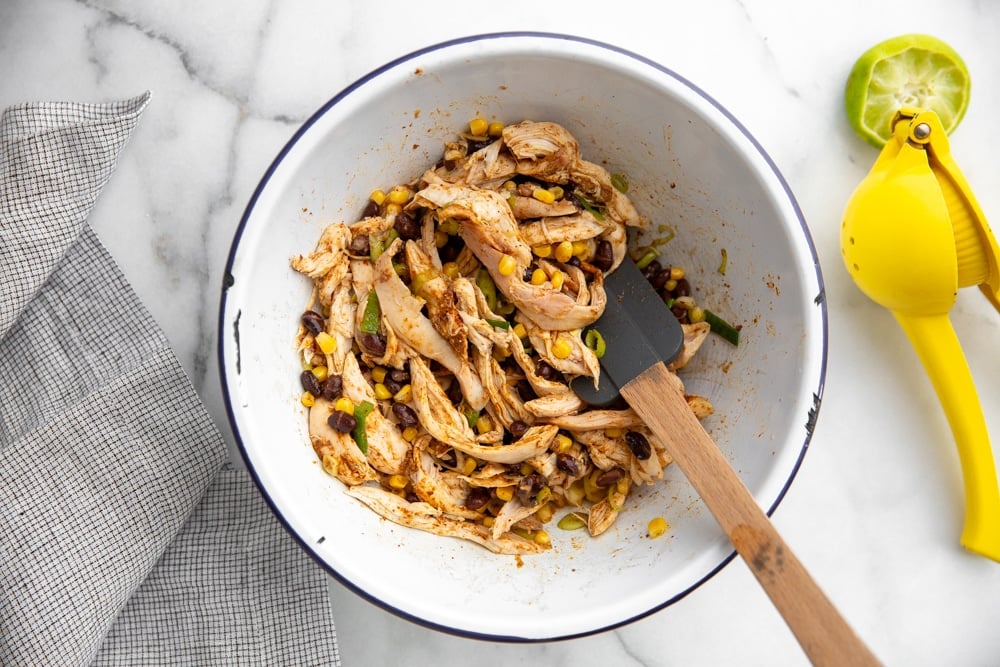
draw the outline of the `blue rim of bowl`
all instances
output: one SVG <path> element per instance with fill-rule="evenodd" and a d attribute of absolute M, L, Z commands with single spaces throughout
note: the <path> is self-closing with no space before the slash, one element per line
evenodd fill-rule
<path fill-rule="evenodd" d="M 805 438 L 794 466 L 772 505 L 765 511 L 770 517 L 786 495 L 800 468 L 809 447 L 823 396 L 828 357 L 828 321 L 824 281 L 816 249 L 802 212 L 787 182 L 768 153 L 744 125 L 716 100 L 691 81 L 657 62 L 631 51 L 605 42 L 568 34 L 533 31 L 509 31 L 473 35 L 440 42 L 411 52 L 388 62 L 356 80 L 330 99 L 307 119 L 275 157 L 252 194 L 234 234 L 224 273 L 219 312 L 217 349 L 220 379 L 228 420 L 239 451 L 251 476 L 271 510 L 288 532 L 308 554 L 341 584 L 362 598 L 382 609 L 418 625 L 456 636 L 489 641 L 517 643 L 537 643 L 568 640 L 599 634 L 636 622 L 680 601 L 714 576 L 737 556 L 734 549 L 715 567 L 683 591 L 641 613 L 605 626 L 577 633 L 550 637 L 531 638 L 474 632 L 435 623 L 413 615 L 375 597 L 346 578 L 333 568 L 298 534 L 278 508 L 262 483 L 245 448 L 233 408 L 226 370 L 225 335 L 230 322 L 227 318 L 227 295 L 235 280 L 232 269 L 240 244 L 241 237 L 258 199 L 287 154 L 316 121 L 356 89 L 385 72 L 422 55 L 463 44 L 497 39 L 530 38 L 577 42 L 621 54 L 651 67 L 687 86 L 718 111 L 743 134 L 764 160 L 781 186 L 794 211 L 811 256 L 819 290 L 813 300 L 821 314 L 822 346 L 818 380 L 804 424 Z"/>

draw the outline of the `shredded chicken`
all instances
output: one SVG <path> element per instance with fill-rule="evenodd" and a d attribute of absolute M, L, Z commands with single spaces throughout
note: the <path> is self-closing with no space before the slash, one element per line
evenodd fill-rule
<path fill-rule="evenodd" d="M 629 255 L 626 227 L 645 225 L 622 186 L 604 167 L 582 158 L 576 137 L 558 123 L 523 121 L 488 139 L 463 135 L 445 145 L 443 160 L 410 183 L 395 185 L 373 213 L 350 225 L 339 221 L 327 225 L 312 252 L 291 258 L 290 267 L 310 280 L 314 289 L 295 341 L 303 363 L 303 403 L 309 405 L 309 438 L 324 471 L 343 482 L 349 494 L 389 521 L 438 535 L 468 540 L 499 554 L 538 554 L 552 545 L 545 526 L 556 509 L 573 508 L 594 537 L 607 531 L 619 516 L 633 486 L 660 483 L 671 456 L 631 409 L 591 409 L 570 387 L 576 376 L 601 381 L 599 355 L 585 343 L 585 331 L 603 314 L 607 300 L 603 279 Z M 705 344 L 710 325 L 681 318 L 685 344 L 669 370 L 683 369 Z M 673 385 L 700 419 L 714 412 L 708 397 L 685 394 L 682 379 L 672 372 Z"/>

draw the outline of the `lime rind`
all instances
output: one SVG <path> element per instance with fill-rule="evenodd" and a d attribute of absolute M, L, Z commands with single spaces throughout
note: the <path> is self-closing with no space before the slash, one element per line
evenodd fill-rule
<path fill-rule="evenodd" d="M 963 118 L 969 102 L 971 85 L 968 71 L 963 60 L 949 45 L 932 36 L 920 34 L 907 34 L 886 40 L 872 47 L 858 58 L 848 78 L 845 90 L 845 109 L 850 123 L 855 132 L 875 147 L 882 147 L 891 135 L 890 123 L 896 111 L 902 106 L 916 106 L 932 110 L 938 114 L 946 131 L 951 133 Z"/>

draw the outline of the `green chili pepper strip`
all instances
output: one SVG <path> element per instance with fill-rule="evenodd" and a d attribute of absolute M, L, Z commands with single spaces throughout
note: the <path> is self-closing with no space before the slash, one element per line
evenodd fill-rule
<path fill-rule="evenodd" d="M 506 320 L 498 319 L 488 319 L 488 317 L 485 321 L 495 328 L 499 328 L 505 330 L 509 330 L 510 326 Z"/>
<path fill-rule="evenodd" d="M 380 306 L 376 290 L 372 288 L 368 294 L 367 300 L 360 327 L 361 331 L 371 334 L 376 334 L 378 331 L 381 314 Z"/>
<path fill-rule="evenodd" d="M 488 306 L 491 311 L 495 311 L 498 300 L 496 287 L 490 275 L 485 269 L 481 269 L 477 274 L 476 283 L 485 296 Z"/>
<path fill-rule="evenodd" d="M 369 240 L 370 258 L 372 262 L 375 262 L 384 251 L 385 247 L 383 239 L 379 236 L 374 234 L 369 234 Z"/>
<path fill-rule="evenodd" d="M 603 357 L 606 351 L 606 343 L 600 332 L 596 329 L 589 329 L 585 335 L 585 345 L 592 350 L 597 358 L 599 359 Z"/>
<path fill-rule="evenodd" d="M 737 328 L 709 310 L 704 310 L 705 319 L 710 325 L 710 331 L 719 335 L 732 344 L 739 345 L 740 332 Z"/>
<path fill-rule="evenodd" d="M 367 418 L 374 408 L 374 405 L 368 401 L 364 401 L 355 407 L 354 412 L 354 416 L 356 420 L 356 424 L 352 432 L 352 436 L 358 447 L 363 454 L 367 454 L 368 444 L 366 430 L 366 424 Z"/>
<path fill-rule="evenodd" d="M 651 247 L 647 249 L 636 263 L 637 268 L 641 270 L 645 269 L 649 264 L 659 256 L 659 252 L 654 248 Z"/>
<path fill-rule="evenodd" d="M 466 408 L 464 414 L 470 427 L 471 428 L 475 428 L 479 418 L 480 414 L 479 412 L 474 410 L 471 408 Z"/>
<path fill-rule="evenodd" d="M 596 220 L 603 222 L 605 218 L 603 213 L 598 206 L 596 206 L 586 199 L 578 194 L 576 198 L 584 209 L 590 213 Z"/>

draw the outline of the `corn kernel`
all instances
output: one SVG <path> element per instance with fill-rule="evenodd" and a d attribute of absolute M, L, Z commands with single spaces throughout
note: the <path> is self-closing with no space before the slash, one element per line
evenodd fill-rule
<path fill-rule="evenodd" d="M 323 331 L 316 335 L 315 342 L 323 353 L 324 354 L 332 354 L 337 348 L 336 340 L 327 332 Z"/>
<path fill-rule="evenodd" d="M 560 262 L 567 262 L 573 255 L 573 244 L 569 241 L 563 241 L 554 247 L 553 255 L 556 260 Z"/>
<path fill-rule="evenodd" d="M 453 219 L 448 219 L 440 222 L 438 226 L 438 230 L 442 231 L 449 235 L 454 235 L 458 233 L 459 229 L 459 225 L 457 221 Z"/>
<path fill-rule="evenodd" d="M 701 322 L 705 320 L 705 314 L 704 309 L 698 306 L 695 306 L 689 310 L 688 314 L 688 318 L 690 323 L 694 323 Z"/>
<path fill-rule="evenodd" d="M 404 403 L 408 403 L 412 398 L 412 384 L 406 384 L 401 388 L 393 395 L 393 399 L 397 402 Z"/>
<path fill-rule="evenodd" d="M 572 241 L 572 255 L 582 259 L 588 256 L 590 251 L 589 244 L 585 241 Z"/>
<path fill-rule="evenodd" d="M 495 138 L 500 136 L 504 128 L 504 124 L 499 121 L 493 121 L 488 124 L 487 132 L 488 136 Z"/>
<path fill-rule="evenodd" d="M 532 192 L 532 197 L 543 203 L 550 204 L 555 201 L 555 197 L 552 192 L 544 188 L 535 188 Z"/>
<path fill-rule="evenodd" d="M 528 336 L 526 329 L 522 323 L 518 322 L 512 329 L 513 332 L 518 338 L 523 339 Z"/>
<path fill-rule="evenodd" d="M 476 429 L 480 435 L 490 432 L 493 428 L 493 424 L 492 420 L 488 414 L 482 414 L 476 422 Z"/>
<path fill-rule="evenodd" d="M 517 265 L 516 259 L 510 255 L 504 254 L 498 264 L 498 272 L 503 276 L 509 276 L 513 274 L 516 269 Z"/>
<path fill-rule="evenodd" d="M 412 442 L 417 436 L 419 432 L 417 428 L 413 427 L 408 427 L 403 430 L 401 434 L 403 438 L 406 442 Z"/>
<path fill-rule="evenodd" d="M 503 501 L 508 501 L 512 499 L 514 494 L 514 486 L 507 486 L 505 487 L 498 487 L 495 492 L 497 498 Z"/>
<path fill-rule="evenodd" d="M 560 290 L 563 285 L 565 278 L 565 274 L 560 271 L 555 271 L 551 277 L 550 282 L 555 289 Z"/>
<path fill-rule="evenodd" d="M 539 531 L 533 536 L 533 541 L 537 544 L 541 546 L 551 546 L 551 539 L 549 535 L 546 531 Z"/>
<path fill-rule="evenodd" d="M 370 195 L 370 200 L 374 202 L 376 205 L 381 206 L 384 202 L 386 198 L 386 193 L 380 189 L 375 189 Z"/>
<path fill-rule="evenodd" d="M 534 469 L 530 464 L 525 462 L 521 464 L 520 471 L 520 475 L 529 475 L 536 471 Z"/>
<path fill-rule="evenodd" d="M 386 400 L 391 399 L 393 395 L 391 391 L 382 383 L 377 383 L 374 388 L 374 392 L 376 397 L 380 400 Z"/>
<path fill-rule="evenodd" d="M 670 279 L 675 280 L 682 280 L 685 276 L 685 272 L 683 268 L 677 267 L 672 267 L 670 271 Z"/>
<path fill-rule="evenodd" d="M 399 474 L 394 474 L 389 477 L 388 482 L 389 486 L 394 489 L 402 489 L 406 487 L 408 483 L 408 479 L 405 475 Z"/>
<path fill-rule="evenodd" d="M 554 512 L 552 507 L 550 503 L 546 503 L 546 504 L 542 506 L 536 511 L 535 516 L 543 523 L 547 523 L 552 520 Z"/>
<path fill-rule="evenodd" d="M 654 539 L 663 535 L 666 531 L 668 527 L 666 520 L 662 517 L 656 517 L 649 522 L 647 528 L 649 536 Z"/>
<path fill-rule="evenodd" d="M 553 356 L 559 359 L 566 359 L 570 357 L 572 353 L 572 346 L 564 337 L 559 336 L 553 344 L 551 349 Z"/>
<path fill-rule="evenodd" d="M 565 453 L 572 447 L 573 441 L 569 436 L 562 434 L 558 434 L 555 439 L 554 444 L 555 444 L 554 451 L 557 453 Z"/>
<path fill-rule="evenodd" d="M 482 525 L 487 528 L 491 528 L 495 522 L 494 517 L 488 516 L 484 516 L 482 520 Z"/>
<path fill-rule="evenodd" d="M 312 407 L 315 403 L 316 397 L 312 393 L 308 391 L 304 391 L 301 396 L 301 404 L 306 407 Z"/>
<path fill-rule="evenodd" d="M 563 187 L 556 185 L 548 188 L 553 195 L 556 200 L 562 199 L 565 193 Z"/>
<path fill-rule="evenodd" d="M 535 256 L 542 258 L 546 258 L 552 255 L 552 246 L 549 244 L 543 244 L 532 248 L 532 251 Z"/>
<path fill-rule="evenodd" d="M 547 282 L 548 281 L 548 277 L 544 270 L 540 269 L 535 269 L 531 276 L 530 282 L 532 285 L 539 286 Z"/>
<path fill-rule="evenodd" d="M 381 366 L 377 366 L 371 370 L 372 379 L 373 379 L 375 383 L 383 383 L 388 372 L 386 368 Z"/>
<path fill-rule="evenodd" d="M 349 398 L 342 396 L 337 399 L 334 405 L 336 410 L 352 415 L 354 414 L 354 404 Z"/>
<path fill-rule="evenodd" d="M 402 186 L 396 186 L 391 189 L 387 196 L 390 203 L 400 205 L 406 204 L 410 199 L 412 195 L 412 191 L 408 187 Z"/>
<path fill-rule="evenodd" d="M 328 368 L 324 365 L 318 365 L 311 369 L 312 373 L 317 380 L 322 383 L 328 378 Z"/>
<path fill-rule="evenodd" d="M 442 270 L 444 274 L 448 277 L 452 279 L 459 277 L 460 271 L 457 263 L 453 262 L 448 262 L 442 265 Z"/>
<path fill-rule="evenodd" d="M 449 239 L 448 234 L 440 230 L 436 230 L 434 234 L 434 239 L 435 247 L 439 249 L 443 248 L 448 243 Z"/>
<path fill-rule="evenodd" d="M 474 136 L 487 136 L 489 126 L 488 121 L 480 116 L 470 120 L 469 127 L 470 134 Z"/>
<path fill-rule="evenodd" d="M 475 470 L 477 466 L 477 463 L 475 459 L 471 457 L 466 457 L 463 462 L 462 469 L 463 474 L 467 475 L 471 475 Z"/>
<path fill-rule="evenodd" d="M 517 184 L 512 180 L 508 180 L 503 183 L 503 189 L 508 192 L 514 192 L 517 188 Z"/>
<path fill-rule="evenodd" d="M 385 205 L 385 216 L 390 217 L 397 216 L 402 210 L 402 205 L 391 202 Z"/>
<path fill-rule="evenodd" d="M 663 284 L 663 289 L 669 292 L 671 292 L 676 289 L 677 285 L 677 280 L 669 279 Z"/>
<path fill-rule="evenodd" d="M 604 431 L 605 436 L 609 438 L 621 438 L 624 434 L 624 430 L 620 428 L 609 428 Z"/>

